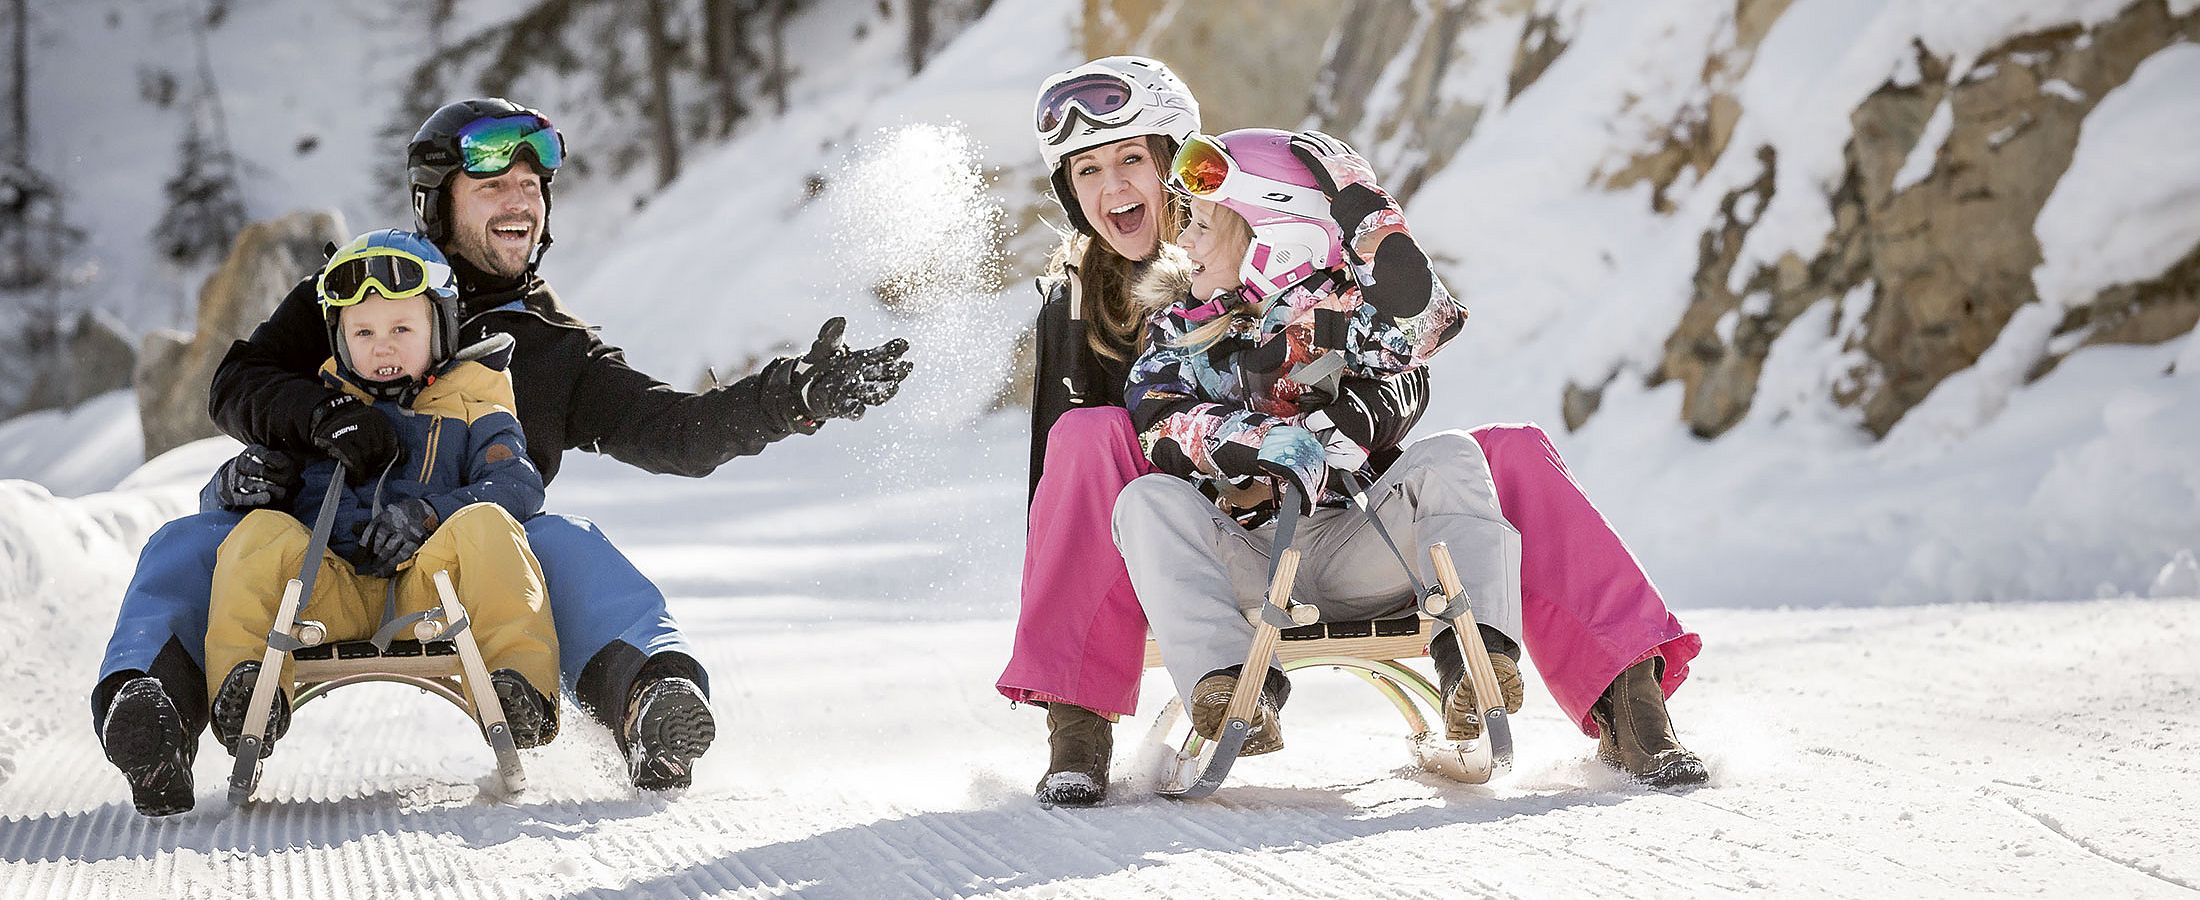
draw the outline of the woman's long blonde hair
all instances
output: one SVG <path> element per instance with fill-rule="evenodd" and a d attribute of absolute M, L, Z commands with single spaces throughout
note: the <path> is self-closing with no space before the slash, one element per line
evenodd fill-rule
<path fill-rule="evenodd" d="M 1047 268 L 1049 274 L 1060 275 L 1073 266 L 1081 280 L 1088 346 L 1097 356 L 1123 362 L 1137 355 L 1147 313 L 1132 298 L 1132 275 L 1139 262 L 1118 254 L 1107 241 L 1089 235 L 1069 232 L 1051 256 Z M 1186 223 L 1184 205 L 1164 190 L 1157 247 L 1175 241 Z M 1160 135 L 1146 135 L 1149 160 L 1161 178 L 1173 155 L 1172 140 Z M 1067 209 L 1079 202 L 1075 195 L 1058 198 Z"/>

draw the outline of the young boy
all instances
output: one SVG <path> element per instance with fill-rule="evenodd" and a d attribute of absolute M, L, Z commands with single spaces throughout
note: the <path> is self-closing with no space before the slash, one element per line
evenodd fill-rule
<path fill-rule="evenodd" d="M 526 454 L 507 371 L 512 339 L 502 334 L 457 352 L 457 286 L 449 264 L 433 244 L 414 232 L 385 230 L 364 234 L 331 255 L 316 284 L 335 356 L 322 366 L 322 380 L 342 393 L 316 413 L 317 418 L 363 402 L 388 417 L 402 444 L 399 458 L 381 472 L 349 472 L 311 598 L 301 602 L 300 617 L 323 623 L 329 641 L 365 639 L 380 627 L 393 581 L 397 616 L 439 605 L 431 577 L 448 570 L 462 599 L 515 742 L 523 748 L 547 744 L 557 733 L 558 648 L 540 570 L 519 521 L 540 512 L 544 483 Z M 290 514 L 265 508 L 250 512 L 219 547 L 205 655 L 213 732 L 233 756 L 284 583 L 298 574 L 310 541 L 309 526 L 325 495 L 336 464 L 323 459 L 308 468 Z M 288 695 L 276 699 L 263 752 L 288 728 Z"/>

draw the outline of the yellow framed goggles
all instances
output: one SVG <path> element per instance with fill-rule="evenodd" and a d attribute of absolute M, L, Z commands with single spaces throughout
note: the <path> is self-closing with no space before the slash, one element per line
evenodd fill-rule
<path fill-rule="evenodd" d="M 400 299 L 432 292 L 446 296 L 455 293 L 453 275 L 448 265 L 426 260 L 406 250 L 390 247 L 370 247 L 337 257 L 324 266 L 317 280 L 316 292 L 323 308 L 335 308 L 357 304 L 370 289 L 385 298 Z"/>

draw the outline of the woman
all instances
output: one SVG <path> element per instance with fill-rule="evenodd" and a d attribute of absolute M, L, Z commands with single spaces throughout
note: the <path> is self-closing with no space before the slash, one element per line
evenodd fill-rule
<path fill-rule="evenodd" d="M 1635 560 L 1575 484 L 1545 436 L 1532 426 L 1500 426 L 1437 435 L 1410 445 L 1365 494 L 1371 514 L 1348 508 L 1345 496 L 1372 475 L 1330 427 L 1326 408 L 1308 412 L 1305 387 L 1290 375 L 1330 353 L 1341 354 L 1348 371 L 1375 377 L 1417 370 L 1458 330 L 1465 313 L 1432 277 L 1399 212 L 1351 149 L 1322 135 L 1247 128 L 1215 139 L 1194 135 L 1173 162 L 1171 185 L 1197 197 L 1185 237 L 1191 276 L 1179 283 L 1145 284 L 1157 307 L 1127 392 L 1127 408 L 1157 471 L 1122 490 L 1112 523 L 1133 583 L 1196 728 L 1214 738 L 1254 631 L 1239 612 L 1261 601 L 1274 524 L 1243 514 L 1270 499 L 1245 489 L 1263 480 L 1280 486 L 1308 514 L 1294 541 L 1305 552 L 1294 595 L 1336 619 L 1393 613 L 1432 572 L 1409 573 L 1365 520 L 1370 514 L 1410 548 L 1446 541 L 1460 567 L 1511 710 L 1521 699 L 1515 658 L 1522 644 L 1535 656 L 1555 699 L 1585 733 L 1600 737 L 1599 757 L 1644 782 L 1663 786 L 1706 781 L 1703 763 L 1674 739 L 1663 703 L 1702 644 L 1675 621 Z M 1478 735 L 1477 704 L 1451 641 L 1438 640 L 1448 736 Z M 1269 672 L 1245 754 L 1281 748 L 1279 713 L 1289 688 L 1280 670 Z"/>
<path fill-rule="evenodd" d="M 1041 85 L 1034 127 L 1058 199 L 1072 227 L 1043 278 L 1033 410 L 1030 517 L 1020 613 L 1013 655 L 996 685 L 1004 696 L 1048 709 L 1050 763 L 1035 792 L 1048 805 L 1092 806 L 1105 798 L 1114 718 L 1135 713 L 1144 655 L 1146 621 L 1109 534 L 1109 517 L 1122 486 L 1151 471 L 1122 404 L 1130 362 L 1138 355 L 1145 317 L 1129 287 L 1157 257 L 1182 257 L 1170 244 L 1182 227 L 1182 204 L 1162 189 L 1163 168 L 1199 126 L 1198 104 L 1183 82 L 1156 60 L 1123 56 L 1100 59 L 1050 77 Z M 1353 414 L 1339 414 L 1369 446 L 1391 447 L 1413 423 L 1394 410 L 1418 410 L 1426 379 L 1418 376 L 1391 382 L 1351 382 L 1339 388 Z"/>

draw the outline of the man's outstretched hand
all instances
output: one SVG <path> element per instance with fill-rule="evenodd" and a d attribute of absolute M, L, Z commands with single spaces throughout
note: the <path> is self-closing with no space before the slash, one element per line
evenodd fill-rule
<path fill-rule="evenodd" d="M 851 350 L 841 341 L 847 322 L 840 316 L 825 322 L 808 353 L 799 359 L 781 359 L 767 372 L 767 390 L 792 432 L 813 433 L 825 418 L 860 419 L 868 409 L 891 400 L 914 365 L 900 358 L 909 346 L 907 341 L 897 337 L 871 349 Z"/>

